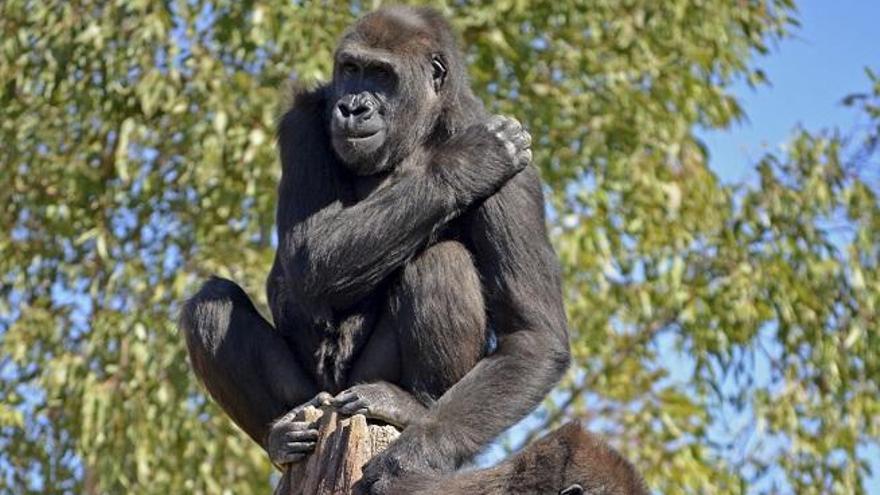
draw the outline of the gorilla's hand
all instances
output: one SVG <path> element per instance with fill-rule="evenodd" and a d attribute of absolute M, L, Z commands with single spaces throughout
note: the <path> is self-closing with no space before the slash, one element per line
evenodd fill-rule
<path fill-rule="evenodd" d="M 483 125 L 497 140 L 498 151 L 504 149 L 500 153 L 502 160 L 511 163 L 518 173 L 531 163 L 532 156 L 531 145 L 532 139 L 530 134 L 524 129 L 519 121 L 514 118 L 501 115 L 494 115 Z"/>
<path fill-rule="evenodd" d="M 316 424 L 312 422 L 298 421 L 297 417 L 307 405 L 317 407 L 328 404 L 332 397 L 329 393 L 321 392 L 311 400 L 297 407 L 278 419 L 271 425 L 266 442 L 266 450 L 272 462 L 278 466 L 282 466 L 299 462 L 314 450 L 319 433 Z"/>
<path fill-rule="evenodd" d="M 479 124 L 472 125 L 460 133 L 454 136 L 435 152 L 434 171 L 451 186 L 459 206 L 468 208 L 473 202 L 488 198 L 497 191 L 512 178 L 530 164 L 532 157 L 531 144 L 532 138 L 517 120 L 510 117 L 496 115 Z"/>
<path fill-rule="evenodd" d="M 433 439 L 428 436 L 421 425 L 417 424 L 407 429 L 384 451 L 370 460 L 363 468 L 363 476 L 358 485 L 361 493 L 368 493 L 372 495 L 384 495 L 390 492 L 395 480 L 415 473 L 426 474 L 452 471 L 454 467 L 448 459 L 438 453 L 437 445 L 432 445 Z"/>
<path fill-rule="evenodd" d="M 366 417 L 383 421 L 403 429 L 416 421 L 426 413 L 426 407 L 415 399 L 411 394 L 392 384 L 385 382 L 375 382 L 356 385 L 342 392 L 331 400 L 331 404 L 341 413 L 347 415 L 362 414 Z"/>

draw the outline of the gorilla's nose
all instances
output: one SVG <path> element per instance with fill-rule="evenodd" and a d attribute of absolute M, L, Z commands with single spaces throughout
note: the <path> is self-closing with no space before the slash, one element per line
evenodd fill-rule
<path fill-rule="evenodd" d="M 357 121 L 365 121 L 369 119 L 375 111 L 376 106 L 372 99 L 360 97 L 359 95 L 352 95 L 342 98 L 338 103 L 337 110 L 343 119 Z"/>

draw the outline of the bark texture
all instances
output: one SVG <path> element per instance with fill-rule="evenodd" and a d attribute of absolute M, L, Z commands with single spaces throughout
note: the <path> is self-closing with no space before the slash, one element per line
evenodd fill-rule
<path fill-rule="evenodd" d="M 297 418 L 298 421 L 319 421 L 319 436 L 315 450 L 305 461 L 286 468 L 282 478 L 275 491 L 275 495 L 351 495 L 353 487 L 362 476 L 361 468 L 369 460 L 384 449 L 400 434 L 394 426 L 369 424 L 363 415 L 348 417 L 339 416 L 332 408 L 319 409 L 307 406 Z"/>

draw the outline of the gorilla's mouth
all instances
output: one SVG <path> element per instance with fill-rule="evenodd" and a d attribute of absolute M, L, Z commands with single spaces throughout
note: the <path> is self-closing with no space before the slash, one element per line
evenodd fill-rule
<path fill-rule="evenodd" d="M 345 138 L 349 141 L 356 142 L 367 140 L 376 136 L 382 132 L 382 129 L 378 129 L 372 132 L 364 133 L 354 133 L 350 134 Z"/>
<path fill-rule="evenodd" d="M 343 136 L 344 142 L 349 146 L 362 152 L 375 151 L 374 148 L 381 146 L 384 141 L 384 129 L 379 129 L 366 132 L 356 132 L 348 133 Z"/>
<path fill-rule="evenodd" d="M 371 158 L 381 149 L 385 142 L 386 138 L 386 130 L 383 128 L 369 130 L 363 129 L 358 132 L 343 132 L 335 133 L 332 141 L 334 147 L 340 158 L 345 162 L 351 164 L 360 162 Z"/>

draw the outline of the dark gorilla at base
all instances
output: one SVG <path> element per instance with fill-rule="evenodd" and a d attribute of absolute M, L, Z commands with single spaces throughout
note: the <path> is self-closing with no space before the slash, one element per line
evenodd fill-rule
<path fill-rule="evenodd" d="M 539 404 L 569 365 L 568 331 L 562 303 L 558 262 L 546 235 L 542 189 L 531 159 L 531 137 L 515 119 L 488 115 L 469 87 L 465 67 L 448 23 L 432 9 L 392 7 L 367 15 L 343 36 L 335 55 L 332 83 L 299 93 L 278 126 L 282 171 L 276 219 L 280 245 L 266 285 L 275 328 L 261 317 L 243 291 L 231 281 L 213 278 L 183 307 L 181 322 L 196 375 L 233 420 L 266 450 L 277 466 L 300 461 L 316 446 L 316 425 L 292 421 L 304 404 L 330 403 L 346 414 L 360 413 L 404 428 L 400 438 L 365 466 L 361 488 L 376 494 L 430 489 L 431 483 L 473 487 L 476 492 L 537 493 L 550 489 L 562 493 L 637 493 L 613 486 L 641 486 L 637 475 L 612 463 L 568 462 L 572 459 L 619 459 L 605 446 L 563 431 L 496 468 L 465 474 L 450 474 Z M 590 484 L 608 471 L 630 476 L 616 484 Z M 565 458 L 550 469 L 542 469 L 549 450 Z"/>

